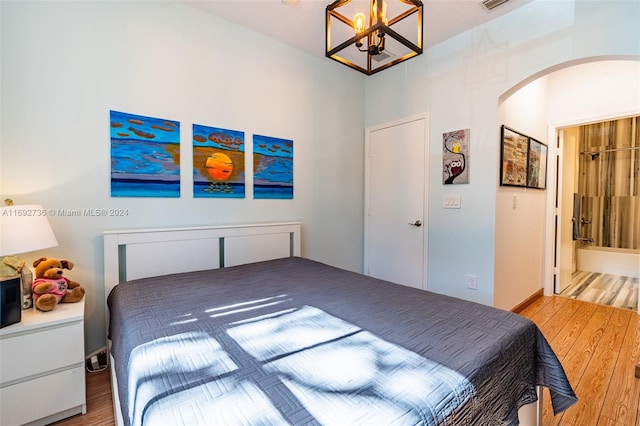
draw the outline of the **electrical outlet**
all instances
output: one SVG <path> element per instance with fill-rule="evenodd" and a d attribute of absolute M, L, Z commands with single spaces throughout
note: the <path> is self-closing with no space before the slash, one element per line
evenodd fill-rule
<path fill-rule="evenodd" d="M 468 288 L 470 289 L 477 290 L 477 276 L 473 275 L 468 275 Z"/>

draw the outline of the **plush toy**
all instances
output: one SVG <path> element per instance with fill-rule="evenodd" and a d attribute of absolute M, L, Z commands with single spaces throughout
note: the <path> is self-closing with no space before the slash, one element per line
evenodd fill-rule
<path fill-rule="evenodd" d="M 59 259 L 43 257 L 33 262 L 36 278 L 32 284 L 34 305 L 38 310 L 45 311 L 50 311 L 54 309 L 58 303 L 72 303 L 79 302 L 83 297 L 86 291 L 78 283 L 70 280 L 63 276 L 63 269 L 71 270 L 73 267 L 73 262 L 63 259 Z"/>

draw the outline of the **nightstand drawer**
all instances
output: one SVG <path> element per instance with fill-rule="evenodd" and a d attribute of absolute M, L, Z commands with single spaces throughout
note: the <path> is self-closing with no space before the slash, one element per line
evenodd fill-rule
<path fill-rule="evenodd" d="M 22 381 L 30 377 L 65 368 L 75 364 L 83 363 L 84 345 L 83 323 L 79 321 L 52 328 L 46 327 L 40 328 L 36 331 L 14 336 L 0 340 L 0 344 L 2 351 L 2 356 L 0 360 L 0 383 L 4 386 L 18 380 Z"/>
<path fill-rule="evenodd" d="M 75 368 L 6 387 L 0 389 L 0 423 L 4 426 L 24 424 L 57 413 L 77 407 L 77 414 L 86 412 L 85 402 L 86 398 L 84 364 Z"/>

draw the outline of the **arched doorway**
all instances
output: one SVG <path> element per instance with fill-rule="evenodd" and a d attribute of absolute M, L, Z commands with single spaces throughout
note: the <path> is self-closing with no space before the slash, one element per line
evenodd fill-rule
<path fill-rule="evenodd" d="M 500 124 L 511 124 L 508 120 L 514 120 L 536 129 L 540 133 L 547 132 L 542 136 L 549 147 L 547 187 L 544 199 L 545 209 L 543 245 L 544 257 L 542 274 L 545 294 L 552 295 L 561 270 L 558 241 L 563 232 L 570 230 L 569 226 L 562 218 L 562 188 L 556 185 L 561 182 L 562 162 L 562 130 L 567 127 L 640 114 L 640 57 L 610 58 L 597 57 L 561 64 L 542 71 L 515 86 L 500 97 L 500 117 L 507 121 Z M 540 194 L 531 192 L 513 195 L 507 192 L 504 196 L 520 196 L 540 199 Z M 522 105 L 535 105 L 533 113 Z"/>

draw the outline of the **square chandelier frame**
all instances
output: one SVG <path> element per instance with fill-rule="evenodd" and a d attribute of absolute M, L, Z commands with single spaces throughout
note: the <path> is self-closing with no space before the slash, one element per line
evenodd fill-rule
<path fill-rule="evenodd" d="M 407 10 L 395 17 L 391 18 L 386 22 L 379 20 L 363 31 L 356 34 L 355 29 L 352 37 L 332 47 L 331 26 L 335 20 L 350 27 L 355 28 L 354 21 L 340 13 L 337 9 L 348 4 L 352 0 L 336 0 L 326 7 L 326 38 L 326 57 L 330 58 L 350 67 L 367 75 L 371 75 L 419 55 L 423 53 L 423 3 L 419 0 L 397 0 L 409 6 Z M 366 61 L 366 68 L 340 55 L 346 49 L 354 45 L 360 40 L 372 41 L 379 33 L 385 36 L 389 36 L 410 50 L 409 52 L 397 58 L 378 66 L 373 61 L 377 53 L 369 51 L 362 51 L 362 54 L 367 56 Z M 409 17 L 417 13 L 417 44 L 410 41 L 391 27 L 395 24 Z M 376 8 L 382 8 L 381 4 L 376 6 L 376 0 L 370 0 L 370 21 L 375 21 L 373 14 L 380 12 Z"/>

